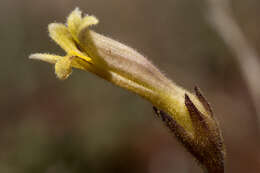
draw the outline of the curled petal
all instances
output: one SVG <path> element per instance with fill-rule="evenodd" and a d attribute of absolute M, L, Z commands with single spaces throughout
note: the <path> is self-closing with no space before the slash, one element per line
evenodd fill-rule
<path fill-rule="evenodd" d="M 55 65 L 55 72 L 58 78 L 62 80 L 64 80 L 68 78 L 72 71 L 71 65 L 72 57 L 66 56 L 67 57 L 62 57 L 64 58 L 59 59 Z"/>

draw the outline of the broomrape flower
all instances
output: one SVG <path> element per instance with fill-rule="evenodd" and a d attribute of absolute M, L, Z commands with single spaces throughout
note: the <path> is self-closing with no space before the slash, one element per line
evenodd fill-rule
<path fill-rule="evenodd" d="M 31 59 L 41 60 L 55 65 L 55 72 L 58 78 L 62 80 L 67 79 L 72 72 L 72 68 L 80 69 L 91 72 L 104 79 L 118 86 L 126 89 L 143 97 L 152 103 L 155 111 L 158 116 L 175 135 L 179 140 L 207 170 L 223 170 L 223 158 L 224 152 L 221 135 L 216 121 L 212 113 L 210 106 L 197 88 L 195 88 L 195 95 L 178 86 L 166 77 L 149 61 L 142 55 L 133 49 L 112 39 L 97 33 L 88 27 L 98 24 L 98 20 L 96 17 L 87 15 L 83 17 L 80 10 L 77 8 L 68 16 L 66 24 L 56 23 L 51 23 L 48 27 L 50 37 L 66 52 L 65 56 L 43 53 L 37 53 L 30 56 Z"/>

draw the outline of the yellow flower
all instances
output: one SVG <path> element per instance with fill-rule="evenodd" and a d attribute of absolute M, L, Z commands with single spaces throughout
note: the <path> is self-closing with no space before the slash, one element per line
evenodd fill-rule
<path fill-rule="evenodd" d="M 217 165 L 222 170 L 223 152 L 223 147 L 221 135 L 217 124 L 212 114 L 212 112 L 206 100 L 196 88 L 196 95 L 189 92 L 178 86 L 166 77 L 149 61 L 142 55 L 133 49 L 112 39 L 97 33 L 89 29 L 89 27 L 98 23 L 98 20 L 93 16 L 86 16 L 82 17 L 81 11 L 77 8 L 68 16 L 66 24 L 53 23 L 48 26 L 50 36 L 66 53 L 65 57 L 51 54 L 32 54 L 30 58 L 44 61 L 50 63 L 55 64 L 55 72 L 58 78 L 62 80 L 68 78 L 72 71 L 71 67 L 91 72 L 104 79 L 114 84 L 137 94 L 143 97 L 152 103 L 157 114 L 191 153 L 204 165 L 209 169 L 216 169 L 210 167 Z M 212 157 L 219 154 L 217 159 Z"/>
<path fill-rule="evenodd" d="M 149 100 L 157 107 L 171 114 L 177 122 L 193 135 L 193 129 L 190 117 L 184 103 L 184 94 L 187 93 L 191 98 L 200 111 L 206 115 L 208 114 L 199 101 L 194 96 L 194 95 L 177 86 L 163 75 L 154 65 L 143 56 L 131 48 L 123 44 L 95 32 L 89 29 L 89 26 L 97 24 L 98 20 L 93 16 L 86 16 L 82 18 L 81 11 L 77 8 L 68 16 L 66 25 L 59 23 L 51 23 L 48 27 L 50 37 L 67 53 L 64 57 L 51 54 L 32 54 L 30 58 L 44 61 L 55 64 L 55 73 L 59 79 L 65 79 L 72 73 L 72 67 L 91 72 L 119 86 L 127 89 Z"/>

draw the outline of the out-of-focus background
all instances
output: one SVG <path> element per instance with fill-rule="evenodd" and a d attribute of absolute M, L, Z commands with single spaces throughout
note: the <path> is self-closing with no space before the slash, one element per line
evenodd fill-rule
<path fill-rule="evenodd" d="M 53 66 L 45 63 L 29 60 L 28 56 L 32 53 L 45 52 L 65 54 L 48 36 L 47 25 L 52 22 L 65 22 L 67 16 L 75 7 L 79 7 L 83 12 L 97 16 L 101 22 L 94 28 L 97 32 L 102 33 L 129 45 L 145 55 L 169 77 L 182 86 L 191 90 L 196 84 L 200 87 L 211 103 L 222 128 L 227 150 L 226 172 L 247 173 L 260 173 L 260 151 L 258 127 L 256 113 L 246 85 L 238 64 L 230 50 L 225 44 L 222 39 L 209 24 L 206 11 L 207 7 L 205 1 L 185 0 L 163 0 L 159 1 L 137 0 L 49 0 L 43 1 L 27 0 L 0 0 L 0 43 L 1 57 L 0 70 L 0 173 L 74 173 L 78 172 L 99 173 L 173 173 L 202 172 L 191 157 L 159 121 L 155 118 L 151 104 L 137 96 L 113 85 L 89 73 L 75 70 L 68 80 L 60 81 L 55 76 Z M 260 51 L 260 0 L 237 0 L 232 3 L 235 19 L 256 50 Z"/>

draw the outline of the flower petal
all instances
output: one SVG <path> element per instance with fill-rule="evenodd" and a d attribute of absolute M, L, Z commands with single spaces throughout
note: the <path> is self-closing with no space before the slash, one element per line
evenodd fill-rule
<path fill-rule="evenodd" d="M 76 46 L 70 33 L 66 26 L 62 24 L 56 23 L 50 23 L 48 27 L 50 37 L 63 49 L 68 53 L 72 51 L 78 51 Z"/>
<path fill-rule="evenodd" d="M 89 30 L 89 27 L 98 23 L 98 19 L 96 17 L 92 16 L 85 16 L 82 20 L 80 25 L 78 29 L 78 33 L 77 35 L 79 42 L 80 45 L 83 50 L 91 57 L 93 62 L 97 65 L 101 65 L 101 63 L 103 67 L 105 67 L 104 62 L 104 61 L 100 59 L 97 51 L 97 47 L 95 46 L 94 41 L 91 36 L 91 30 Z"/>
<path fill-rule="evenodd" d="M 45 53 L 37 53 L 30 55 L 29 58 L 30 59 L 40 60 L 48 63 L 55 64 L 61 59 L 65 58 L 65 57 L 57 55 Z M 91 68 L 91 63 L 81 58 L 77 57 L 73 57 L 72 59 L 71 57 L 71 65 L 74 69 L 75 68 L 87 71 Z M 66 58 L 68 56 L 67 54 Z"/>
<path fill-rule="evenodd" d="M 44 61 L 49 63 L 54 64 L 60 59 L 64 57 L 56 55 L 44 53 L 36 53 L 29 56 L 30 59 L 34 59 Z"/>
<path fill-rule="evenodd" d="M 76 8 L 75 10 L 71 12 L 67 19 L 67 25 L 70 32 L 74 40 L 77 41 L 78 44 L 79 42 L 77 37 L 78 29 L 82 20 L 82 16 L 81 18 L 82 14 L 80 10 L 78 9 L 80 8 Z"/>
<path fill-rule="evenodd" d="M 91 26 L 94 25 L 98 24 L 99 21 L 98 20 L 95 16 L 85 16 L 82 20 L 80 25 L 78 29 L 78 37 L 79 35 L 82 31 L 83 31 L 83 32 Z"/>
<path fill-rule="evenodd" d="M 68 78 L 72 71 L 71 65 L 72 57 L 68 56 L 66 56 L 62 58 L 57 61 L 55 65 L 55 73 L 59 79 L 63 80 Z"/>
<path fill-rule="evenodd" d="M 86 55 L 78 50 L 78 49 L 73 39 L 71 34 L 66 26 L 62 24 L 57 23 L 53 23 L 48 26 L 49 32 L 50 37 L 63 49 L 70 55 L 78 56 L 79 57 L 87 61 L 91 62 L 91 58 L 90 58 Z"/>

